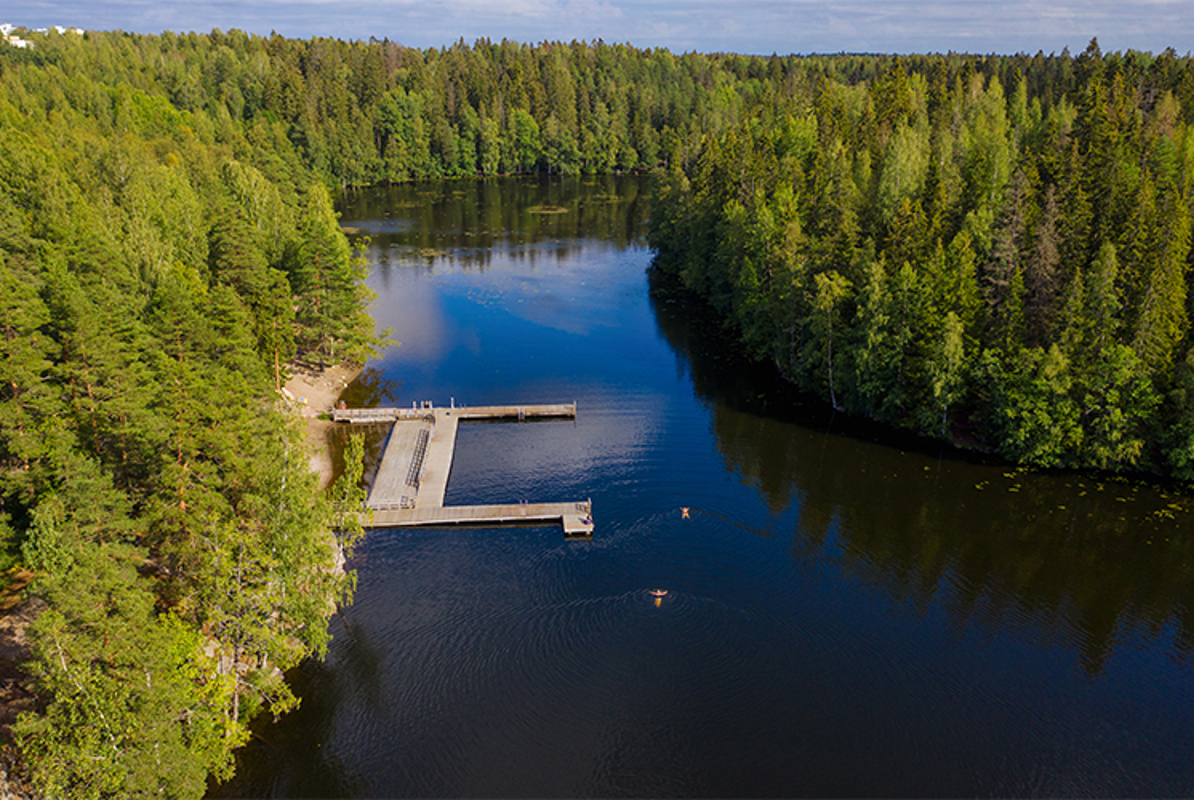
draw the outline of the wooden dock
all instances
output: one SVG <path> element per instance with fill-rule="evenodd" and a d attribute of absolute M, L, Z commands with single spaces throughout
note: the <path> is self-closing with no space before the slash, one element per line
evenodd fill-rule
<path fill-rule="evenodd" d="M 534 503 L 474 506 L 442 506 L 434 508 L 420 508 L 372 511 L 371 528 L 406 527 L 491 526 L 519 524 L 559 523 L 567 537 L 591 536 L 593 531 L 591 512 L 591 500 L 573 503 Z"/>
<path fill-rule="evenodd" d="M 333 409 L 333 420 L 337 422 L 360 423 L 386 423 L 398 421 L 427 420 L 438 414 L 445 413 L 464 420 L 524 420 L 562 418 L 576 418 L 576 403 L 563 404 L 538 404 L 470 407 L 453 405 L 447 408 L 437 408 L 428 403 L 408 408 Z"/>
<path fill-rule="evenodd" d="M 382 528 L 389 527 L 523 524 L 558 521 L 569 538 L 591 536 L 593 529 L 591 502 L 531 503 L 483 506 L 443 506 L 453 461 L 459 424 L 463 421 L 516 421 L 575 418 L 576 403 L 564 404 L 493 406 L 436 408 L 430 402 L 410 408 L 358 409 L 337 409 L 332 417 L 337 421 L 352 423 L 391 423 L 392 427 L 366 503 L 369 512 L 362 515 L 366 527 Z"/>

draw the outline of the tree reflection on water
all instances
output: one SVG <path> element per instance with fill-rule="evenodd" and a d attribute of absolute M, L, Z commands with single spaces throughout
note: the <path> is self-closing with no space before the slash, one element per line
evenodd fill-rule
<path fill-rule="evenodd" d="M 932 601 L 943 603 L 955 620 L 1039 637 L 1055 626 L 1076 628 L 1086 671 L 1098 674 L 1117 643 L 1128 631 L 1155 642 L 1175 625 L 1173 656 L 1189 661 L 1194 643 L 1194 542 L 1188 534 L 1194 500 L 1180 490 L 1089 473 L 1032 473 L 951 449 L 942 443 L 889 434 L 863 420 L 850 419 L 796 392 L 766 366 L 748 366 L 709 308 L 663 279 L 652 277 L 652 299 L 658 327 L 692 376 L 695 391 L 712 406 L 712 428 L 726 465 L 745 483 L 755 487 L 774 513 L 798 506 L 798 524 L 790 534 L 793 559 L 830 561 L 910 609 L 924 611 Z"/>

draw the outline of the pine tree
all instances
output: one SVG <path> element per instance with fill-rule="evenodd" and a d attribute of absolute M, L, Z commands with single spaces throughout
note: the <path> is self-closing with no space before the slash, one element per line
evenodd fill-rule
<path fill-rule="evenodd" d="M 3 517 L 30 507 L 36 495 L 38 479 L 37 463 L 46 456 L 48 442 L 42 422 L 52 418 L 61 408 L 57 394 L 46 379 L 57 353 L 57 346 L 44 330 L 49 321 L 49 313 L 32 278 L 23 270 L 14 269 L 0 250 L 0 333 L 5 344 L 0 357 L 0 464 L 4 467 L 0 481 L 0 513 Z"/>
<path fill-rule="evenodd" d="M 259 300 L 254 317 L 258 351 L 271 367 L 276 391 L 280 392 L 288 376 L 286 367 L 297 351 L 295 341 L 295 312 L 290 284 L 285 273 L 280 270 L 269 269 L 266 286 Z"/>
<path fill-rule="evenodd" d="M 218 213 L 210 234 L 209 265 L 212 274 L 216 279 L 233 287 L 249 306 L 260 305 L 270 283 L 267 261 L 257 241 L 254 229 L 242 219 L 235 210 L 226 207 Z"/>
<path fill-rule="evenodd" d="M 1025 277 L 1026 298 L 1024 311 L 1027 340 L 1030 345 L 1042 345 L 1051 340 L 1057 302 L 1060 260 L 1059 244 L 1057 227 L 1060 214 L 1055 189 L 1051 184 L 1046 191 L 1045 204 L 1035 232 L 1032 250 L 1026 262 Z"/>
<path fill-rule="evenodd" d="M 1185 203 L 1175 198 L 1167 204 L 1161 226 L 1164 233 L 1160 252 L 1148 278 L 1133 342 L 1135 353 L 1154 375 L 1167 375 L 1172 366 L 1175 351 L 1189 326 L 1186 311 L 1187 284 L 1185 277 L 1187 258 L 1190 248 L 1190 234 L 1189 213 Z"/>
<path fill-rule="evenodd" d="M 341 324 L 335 315 L 344 291 L 345 273 L 351 271 L 349 246 L 338 226 L 327 192 L 320 186 L 312 186 L 309 192 L 300 231 L 300 244 L 290 270 L 290 281 L 297 299 L 296 319 L 300 326 L 302 346 L 323 364 L 334 353 L 336 336 Z"/>
<path fill-rule="evenodd" d="M 1100 350 L 1114 342 L 1121 325 L 1120 317 L 1122 305 L 1120 297 L 1118 277 L 1118 262 L 1115 246 L 1106 241 L 1100 248 L 1087 276 L 1085 290 L 1085 307 L 1086 327 L 1091 345 Z"/>
<path fill-rule="evenodd" d="M 84 285 L 76 276 L 56 266 L 48 270 L 46 292 L 55 321 L 55 335 L 60 343 L 60 357 L 53 373 L 70 407 L 72 425 L 85 447 L 102 460 L 122 487 L 136 486 L 149 478 L 161 443 L 162 427 L 154 408 L 156 398 L 151 371 L 146 361 L 155 344 L 138 316 L 139 303 L 112 291 L 104 281 Z"/>
<path fill-rule="evenodd" d="M 1028 197 L 1027 179 L 1022 171 L 1017 171 L 1012 185 L 1002 221 L 996 232 L 991 262 L 987 266 L 985 278 L 990 341 L 1008 352 L 1024 342 L 1024 303 L 1025 287 L 1022 248 L 1025 235 Z"/>
<path fill-rule="evenodd" d="M 33 648 L 32 674 L 40 690 L 52 699 L 42 714 L 23 713 L 14 731 L 40 788 L 49 796 L 99 797 L 200 796 L 205 789 L 208 772 L 228 776 L 232 765 L 225 730 L 219 722 L 225 686 L 213 677 L 210 660 L 204 656 L 199 635 L 172 617 L 156 617 L 151 586 L 136 573 L 146 554 L 132 543 L 138 529 L 129 517 L 130 505 L 95 461 L 67 449 L 54 454 L 60 476 L 56 492 L 37 506 L 24 559 L 38 574 L 31 590 L 49 604 L 30 629 Z"/>

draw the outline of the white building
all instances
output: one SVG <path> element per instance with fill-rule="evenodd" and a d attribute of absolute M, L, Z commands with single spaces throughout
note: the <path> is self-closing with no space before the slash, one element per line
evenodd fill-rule
<path fill-rule="evenodd" d="M 21 27 L 10 23 L 0 23 L 0 41 L 11 46 L 24 49 L 34 47 L 34 42 L 14 36 L 14 31 Z M 56 25 L 51 27 L 61 36 L 68 32 L 81 35 L 85 32 L 81 29 L 76 27 L 68 28 L 64 26 Z M 44 34 L 49 32 L 49 28 L 38 28 L 35 32 Z"/>
<path fill-rule="evenodd" d="M 18 27 L 10 23 L 0 23 L 0 41 L 19 48 L 27 48 L 32 47 L 32 43 L 26 40 L 21 39 L 13 35 L 13 31 Z"/>

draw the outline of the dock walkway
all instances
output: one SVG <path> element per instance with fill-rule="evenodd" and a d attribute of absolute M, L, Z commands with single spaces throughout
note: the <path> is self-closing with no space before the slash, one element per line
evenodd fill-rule
<path fill-rule="evenodd" d="M 474 420 L 525 420 L 551 418 L 576 418 L 576 403 L 563 404 L 538 404 L 491 406 L 451 406 L 447 408 L 436 408 L 427 403 L 409 408 L 333 409 L 333 420 L 337 422 L 360 423 L 385 423 L 397 421 L 429 420 L 437 415 L 445 412 L 459 419 Z"/>
<path fill-rule="evenodd" d="M 411 408 L 337 409 L 332 416 L 336 421 L 351 423 L 391 423 L 392 427 L 365 506 L 371 511 L 362 515 L 365 526 L 377 528 L 391 527 L 522 524 L 559 520 L 566 536 L 591 536 L 593 531 L 591 501 L 480 506 L 443 506 L 454 457 L 458 427 L 461 421 L 499 421 L 576 418 L 576 404 L 555 404 L 435 408 L 430 402 Z"/>
<path fill-rule="evenodd" d="M 592 536 L 591 501 L 572 503 L 534 503 L 474 506 L 443 506 L 435 508 L 420 508 L 373 511 L 372 528 L 400 527 L 492 526 L 512 524 L 532 524 L 559 521 L 566 536 Z"/>

